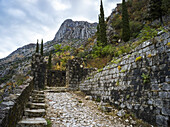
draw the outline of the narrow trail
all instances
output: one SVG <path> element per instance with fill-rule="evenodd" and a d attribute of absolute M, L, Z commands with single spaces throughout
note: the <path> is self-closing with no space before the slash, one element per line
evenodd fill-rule
<path fill-rule="evenodd" d="M 97 105 L 94 104 L 93 101 L 89 100 L 87 100 L 91 103 L 87 104 L 82 102 L 74 93 L 66 92 L 55 93 L 51 92 L 45 92 L 45 100 L 48 107 L 47 106 L 46 114 L 46 118 L 50 119 L 52 122 L 52 127 L 125 127 L 119 120 L 115 119 L 112 118 L 114 117 L 108 117 L 110 116 L 106 115 L 99 110 L 97 109 Z"/>

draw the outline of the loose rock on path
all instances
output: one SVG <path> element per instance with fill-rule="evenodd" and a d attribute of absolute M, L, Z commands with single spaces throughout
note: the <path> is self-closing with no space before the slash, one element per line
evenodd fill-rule
<path fill-rule="evenodd" d="M 46 102 L 48 106 L 47 110 L 47 114 L 46 117 L 52 121 L 52 127 L 126 127 L 121 122 L 113 119 L 112 120 L 106 115 L 97 109 L 97 105 L 94 104 L 92 107 L 85 105 L 87 104 L 82 103 L 82 101 L 77 98 L 75 94 L 67 92 L 55 93 L 50 92 L 46 92 L 45 94 L 46 98 Z"/>

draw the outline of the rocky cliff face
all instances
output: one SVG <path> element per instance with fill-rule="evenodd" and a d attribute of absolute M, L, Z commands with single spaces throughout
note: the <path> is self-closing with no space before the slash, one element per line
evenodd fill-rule
<path fill-rule="evenodd" d="M 56 34 L 54 39 L 52 40 L 56 42 L 56 41 L 60 41 L 74 39 L 86 40 L 94 35 L 96 32 L 97 23 L 90 23 L 83 21 L 74 21 L 70 19 L 68 19 L 64 21 L 59 30 Z"/>
<path fill-rule="evenodd" d="M 31 57 L 33 52 L 35 51 L 36 44 L 29 44 L 24 46 L 19 48 L 6 57 L 7 58 L 0 59 L 0 65 L 14 61 L 23 59 L 23 58 L 27 57 Z"/>
<path fill-rule="evenodd" d="M 62 24 L 60 28 L 52 41 L 49 41 L 44 44 L 44 54 L 48 54 L 49 52 L 53 50 L 54 52 L 54 47 L 52 47 L 56 44 L 61 43 L 64 45 L 69 45 L 74 47 L 78 47 L 82 45 L 84 41 L 91 37 L 95 34 L 97 26 L 97 23 L 89 23 L 85 21 L 73 21 L 70 19 L 66 19 Z M 6 75 L 10 76 L 9 77 L 15 74 L 22 73 L 26 73 L 30 68 L 31 57 L 34 52 L 35 54 L 35 50 L 36 44 L 29 44 L 19 48 L 8 56 L 6 58 L 0 59 L 0 78 L 2 78 Z"/>
<path fill-rule="evenodd" d="M 31 65 L 30 67 L 31 58 L 32 54 L 36 51 L 35 50 L 36 45 L 34 44 L 29 44 L 24 46 L 20 48 L 19 48 L 13 52 L 5 58 L 1 59 L 0 62 L 0 83 L 1 83 L 6 80 L 7 80 L 13 76 L 14 75 L 21 74 L 25 75 L 30 69 Z"/>

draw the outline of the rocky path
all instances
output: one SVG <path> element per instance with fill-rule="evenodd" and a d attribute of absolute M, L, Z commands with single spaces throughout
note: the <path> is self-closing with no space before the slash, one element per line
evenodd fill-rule
<path fill-rule="evenodd" d="M 84 103 L 84 101 L 80 100 L 75 94 L 67 92 L 55 93 L 51 92 L 47 92 L 45 93 L 46 99 L 46 104 L 48 105 L 46 117 L 52 121 L 52 127 L 126 127 L 118 120 L 113 118 L 106 115 L 97 109 L 97 105 L 90 100 L 88 100 L 88 104 Z"/>

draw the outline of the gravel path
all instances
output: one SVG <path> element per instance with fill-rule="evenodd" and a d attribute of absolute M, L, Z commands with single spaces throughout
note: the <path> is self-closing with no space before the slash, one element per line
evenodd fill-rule
<path fill-rule="evenodd" d="M 47 92 L 46 94 L 45 92 L 46 98 L 46 102 L 48 106 L 47 110 L 47 114 L 46 117 L 52 120 L 52 127 L 124 127 L 126 126 L 122 124 L 116 120 L 112 119 L 111 121 L 108 116 L 101 112 L 102 111 L 97 110 L 97 106 L 94 105 L 90 107 L 83 103 L 82 102 L 82 101 L 77 98 L 75 94 L 67 92 L 59 93 L 51 93 Z"/>

